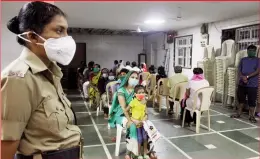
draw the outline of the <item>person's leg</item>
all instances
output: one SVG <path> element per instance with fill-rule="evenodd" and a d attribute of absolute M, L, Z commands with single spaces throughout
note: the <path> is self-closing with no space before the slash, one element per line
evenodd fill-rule
<path fill-rule="evenodd" d="M 252 123 L 256 123 L 258 121 L 256 121 L 254 112 L 255 112 L 257 97 L 257 88 L 255 87 L 248 88 L 250 87 L 246 88 L 248 89 L 248 96 L 249 112 L 249 119 Z"/>
<path fill-rule="evenodd" d="M 144 153 L 144 157 L 145 159 L 149 156 L 147 156 L 148 152 L 148 146 L 147 148 L 148 144 L 148 136 L 146 132 L 142 126 L 142 135 L 143 139 Z"/>
<path fill-rule="evenodd" d="M 143 141 L 142 130 L 141 126 L 140 128 L 137 128 L 137 132 L 138 146 L 138 153 L 140 157 L 141 155 L 141 145 Z"/>
<path fill-rule="evenodd" d="M 173 110 L 174 102 L 173 101 L 169 101 L 170 106 L 170 110 L 169 110 L 168 114 L 171 115 L 173 114 Z M 171 100 L 173 100 L 172 98 Z"/>
<path fill-rule="evenodd" d="M 83 85 L 83 90 L 84 96 L 87 100 L 88 96 L 88 89 L 89 81 L 86 81 Z"/>
<path fill-rule="evenodd" d="M 246 98 L 247 92 L 246 87 L 240 86 L 238 86 L 238 89 L 237 94 L 239 103 L 237 111 L 237 114 L 235 114 L 231 115 L 231 118 L 240 118 L 241 115 L 243 110 L 244 105 L 246 102 Z"/>

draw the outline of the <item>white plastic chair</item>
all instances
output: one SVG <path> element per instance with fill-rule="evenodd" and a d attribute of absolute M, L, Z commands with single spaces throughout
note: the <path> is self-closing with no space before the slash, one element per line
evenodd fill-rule
<path fill-rule="evenodd" d="M 118 82 L 119 81 L 111 81 L 113 82 L 109 82 L 106 86 L 106 90 L 107 102 L 109 110 L 110 113 L 110 107 L 111 107 L 110 103 L 109 94 L 109 90 L 111 87 L 112 93 L 112 99 L 113 97 L 113 96 L 116 91 L 116 90 L 113 89 L 116 84 L 117 86 Z M 110 125 L 108 123 L 108 129 L 110 129 Z"/>
<path fill-rule="evenodd" d="M 170 90 L 168 86 L 167 85 L 169 79 L 167 78 L 161 78 L 157 83 L 157 87 L 156 85 L 157 90 L 155 89 L 156 90 L 155 94 L 153 98 L 153 107 L 155 107 L 155 101 L 157 97 L 157 101 L 159 106 L 159 112 L 161 112 L 161 105 L 162 97 L 165 97 L 166 99 L 166 108 L 167 106 L 166 114 L 168 114 L 169 106 L 169 101 L 168 103 L 169 97 L 169 90 Z"/>
<path fill-rule="evenodd" d="M 117 130 L 116 141 L 115 152 L 115 156 L 119 156 L 119 153 L 121 141 L 122 132 L 125 133 L 126 133 L 126 129 L 127 119 L 125 119 L 127 118 L 123 119 L 123 126 L 119 124 L 116 125 Z"/>
<path fill-rule="evenodd" d="M 208 113 L 208 129 L 210 132 L 210 114 L 209 109 L 211 104 L 213 92 L 214 92 L 214 87 L 204 87 L 206 88 L 202 88 L 196 91 L 194 96 L 193 103 L 193 108 L 185 107 L 183 118 L 182 125 L 183 128 L 184 126 L 185 118 L 186 114 L 186 110 L 197 113 L 196 114 L 196 133 L 199 133 L 200 124 L 201 114 L 202 112 L 207 111 Z M 195 108 L 197 107 L 197 101 L 200 95 L 201 95 L 201 104 L 199 109 Z"/>
<path fill-rule="evenodd" d="M 185 94 L 188 83 L 189 82 L 183 82 L 176 84 L 174 87 L 174 94 L 172 98 L 173 98 L 172 101 L 173 99 L 175 110 L 176 116 L 176 120 L 178 117 L 180 112 L 179 110 L 180 106 L 180 102 L 183 98 Z M 175 99 L 179 99 L 179 101 L 178 101 Z M 178 95 L 180 96 L 177 96 Z M 170 99 L 169 100 L 170 102 Z"/>

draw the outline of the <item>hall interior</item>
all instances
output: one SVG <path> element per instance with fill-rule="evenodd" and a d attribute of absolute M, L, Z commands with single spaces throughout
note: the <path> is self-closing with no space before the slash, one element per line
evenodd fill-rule
<path fill-rule="evenodd" d="M 89 103 L 85 102 L 77 87 L 77 69 L 82 60 L 85 64 L 91 61 L 100 64 L 102 68 L 112 69 L 114 60 L 135 61 L 139 64 L 144 62 L 149 66 L 153 65 L 157 68 L 161 66 L 165 67 L 167 77 L 174 76 L 174 66 L 183 66 L 183 74 L 191 78 L 193 74 L 192 70 L 196 67 L 203 68 L 205 77 L 214 88 L 215 98 L 210 107 L 210 132 L 207 128 L 207 113 L 202 113 L 200 133 L 196 133 L 196 129 L 194 125 L 182 128 L 179 120 L 172 116 L 166 115 L 166 100 L 163 99 L 161 113 L 149 101 L 148 108 L 149 119 L 153 122 L 163 137 L 155 144 L 155 151 L 159 159 L 175 158 L 189 159 L 214 158 L 259 159 L 259 118 L 255 117 L 258 123 L 249 123 L 247 108 L 244 112 L 241 119 L 232 119 L 228 117 L 235 112 L 237 102 L 236 87 L 237 81 L 236 77 L 238 64 L 248 46 L 252 44 L 259 46 L 259 2 L 139 2 L 50 2 L 56 5 L 66 13 L 69 25 L 68 34 L 72 36 L 77 44 L 77 52 L 72 63 L 68 66 L 62 68 L 64 74 L 62 84 L 75 112 L 78 126 L 82 129 L 84 140 L 84 154 L 87 159 L 111 159 L 124 158 L 126 150 L 125 137 L 123 132 L 121 141 L 119 156 L 115 156 L 115 143 L 112 139 L 118 133 L 115 128 L 108 129 L 106 120 L 101 112 L 97 117 L 95 109 L 90 108 Z M 16 16 L 24 2 L 6 2 L 1 2 L 1 71 L 12 61 L 20 55 L 22 48 L 16 41 L 16 35 L 8 31 L 6 25 L 9 19 Z M 256 112 L 260 113 L 260 95 Z"/>

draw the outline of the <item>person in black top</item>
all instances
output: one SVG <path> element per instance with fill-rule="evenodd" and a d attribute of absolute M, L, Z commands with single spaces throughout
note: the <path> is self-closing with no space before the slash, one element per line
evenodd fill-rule
<path fill-rule="evenodd" d="M 158 67 L 158 76 L 157 74 L 156 79 L 157 83 L 161 78 L 167 78 L 167 76 L 165 72 L 165 68 L 163 66 L 159 66 L 161 67 Z"/>

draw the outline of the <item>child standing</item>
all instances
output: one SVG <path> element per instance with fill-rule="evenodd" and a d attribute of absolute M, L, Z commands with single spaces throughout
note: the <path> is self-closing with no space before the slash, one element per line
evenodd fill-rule
<path fill-rule="evenodd" d="M 149 156 L 147 155 L 148 151 L 147 147 L 148 143 L 148 137 L 143 127 L 143 121 L 146 121 L 147 119 L 147 112 L 146 103 L 147 103 L 146 99 L 145 88 L 141 85 L 137 85 L 134 90 L 135 94 L 135 98 L 131 101 L 128 108 L 129 111 L 130 109 L 131 119 L 135 124 L 137 127 L 138 148 L 139 154 L 138 159 L 149 159 Z M 144 150 L 142 154 L 141 150 L 141 147 L 142 143 Z M 143 153 L 143 157 L 142 155 Z"/>

